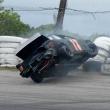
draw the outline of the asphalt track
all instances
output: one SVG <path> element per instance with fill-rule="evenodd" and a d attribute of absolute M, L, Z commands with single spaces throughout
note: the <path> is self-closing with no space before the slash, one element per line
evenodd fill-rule
<path fill-rule="evenodd" d="M 12 71 L 6 70 L 4 71 L 0 71 L 0 110 L 110 110 L 110 76 L 108 75 L 102 75 L 99 73 L 92 73 L 74 72 L 72 73 L 66 77 L 58 78 L 50 78 L 43 81 L 44 82 L 40 84 L 36 84 L 30 79 L 24 79 L 20 77 L 17 71 Z"/>

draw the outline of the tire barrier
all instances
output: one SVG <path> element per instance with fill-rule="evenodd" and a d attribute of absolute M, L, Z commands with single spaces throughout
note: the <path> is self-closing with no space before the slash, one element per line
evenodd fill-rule
<path fill-rule="evenodd" d="M 24 41 L 28 40 L 20 37 L 10 36 L 0 36 L 0 66 L 3 67 L 12 67 L 21 62 L 22 60 L 18 58 L 15 54 L 16 54 L 16 49 L 22 44 L 24 43 L 22 42 L 26 42 Z"/>
<path fill-rule="evenodd" d="M 0 48 L 0 54 L 14 54 L 15 53 L 15 49 L 17 48 Z"/>
<path fill-rule="evenodd" d="M 105 36 L 101 36 L 97 38 L 96 38 L 94 42 L 98 48 L 98 54 L 94 57 L 90 59 L 86 62 L 83 64 L 83 70 L 86 71 L 94 71 L 99 72 L 105 74 L 110 74 L 110 37 Z"/>
<path fill-rule="evenodd" d="M 102 65 L 101 68 L 101 73 L 103 74 L 110 75 L 110 57 L 108 58 L 106 58 L 106 59 Z"/>
<path fill-rule="evenodd" d="M 110 38 L 105 36 L 101 36 L 101 37 L 96 38 L 94 42 L 97 46 L 99 51 L 98 50 L 98 55 L 97 56 L 92 59 L 94 59 L 101 60 L 99 61 L 103 62 L 107 59 L 106 58 L 110 57 Z"/>
<path fill-rule="evenodd" d="M 0 42 L 0 48 L 15 48 L 20 44 L 18 43 L 13 43 L 15 42 L 8 43 L 10 42 L 6 43 L 8 42 Z"/>

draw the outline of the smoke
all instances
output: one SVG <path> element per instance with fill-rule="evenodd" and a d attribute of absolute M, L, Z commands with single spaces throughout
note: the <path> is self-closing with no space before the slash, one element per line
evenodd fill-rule
<path fill-rule="evenodd" d="M 101 70 L 102 62 L 100 61 L 90 60 L 92 61 L 88 61 L 84 63 L 82 67 L 83 69 L 83 71 L 88 72 L 101 72 Z"/>
<path fill-rule="evenodd" d="M 72 63 L 68 61 L 66 61 L 62 59 L 62 60 L 59 64 L 55 64 L 55 67 L 51 68 L 51 70 L 49 71 L 51 75 L 58 77 L 62 77 L 66 76 L 70 73 L 73 73 L 73 71 L 79 71 L 78 67 L 81 65 L 77 63 Z"/>

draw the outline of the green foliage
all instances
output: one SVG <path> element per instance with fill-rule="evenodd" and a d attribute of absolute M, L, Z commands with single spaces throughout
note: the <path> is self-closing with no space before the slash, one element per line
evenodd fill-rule
<path fill-rule="evenodd" d="M 6 10 L 4 12 L 3 10 L 0 14 L 0 35 L 26 35 L 28 31 L 29 32 L 31 30 L 30 26 L 26 24 L 24 24 L 24 23 L 20 21 L 20 16 L 16 13 L 12 11 Z"/>
<path fill-rule="evenodd" d="M 53 32 L 54 26 L 53 24 L 45 24 L 47 25 L 42 25 L 36 28 L 35 31 L 41 33 L 46 33 L 44 34 L 48 33 Z"/>
<path fill-rule="evenodd" d="M 0 0 L 0 3 L 4 1 L 2 0 Z"/>
<path fill-rule="evenodd" d="M 4 0 L 0 0 L 0 10 L 3 10 L 3 7 L 1 5 Z"/>
<path fill-rule="evenodd" d="M 31 28 L 31 30 L 27 35 L 27 37 L 30 37 L 37 33 L 44 34 L 42 35 L 47 35 L 53 33 L 54 25 L 52 24 L 45 24 L 47 25 L 42 25 L 36 28 Z"/>
<path fill-rule="evenodd" d="M 5 0 L 0 0 L 0 4 L 1 3 Z"/>

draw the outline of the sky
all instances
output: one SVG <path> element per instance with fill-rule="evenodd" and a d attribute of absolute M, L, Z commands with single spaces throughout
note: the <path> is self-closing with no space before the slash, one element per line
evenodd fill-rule
<path fill-rule="evenodd" d="M 65 15 L 63 27 L 65 28 L 63 29 L 81 35 L 91 36 L 90 35 L 98 33 L 99 34 L 106 34 L 110 35 L 110 13 L 102 14 L 93 14 L 95 15 L 89 14 L 80 14 L 73 12 L 71 14 L 66 13 Z M 57 11 L 46 11 L 42 12 L 34 11 L 20 11 L 18 12 L 21 16 L 21 20 L 25 23 L 30 25 L 31 26 L 37 27 L 44 24 L 51 24 L 55 22 L 54 17 L 54 15 L 57 16 Z M 13 7 L 13 8 L 22 9 L 35 9 L 39 7 L 44 7 L 48 8 L 49 7 L 53 8 L 57 7 L 58 9 L 60 1 L 61 0 L 4 0 L 3 6 L 10 8 Z M 77 9 L 77 10 L 94 11 L 110 11 L 110 0 L 68 0 L 67 7 L 68 8 Z"/>

